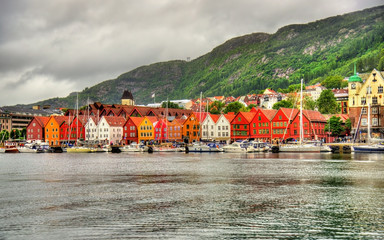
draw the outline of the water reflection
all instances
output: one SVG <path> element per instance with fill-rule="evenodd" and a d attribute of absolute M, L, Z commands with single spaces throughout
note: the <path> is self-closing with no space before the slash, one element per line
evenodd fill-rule
<path fill-rule="evenodd" d="M 274 238 L 384 238 L 383 220 L 384 166 L 381 156 L 349 154 L 344 155 L 324 154 L 275 154 L 269 153 L 239 154 L 185 154 L 163 153 L 159 154 L 102 154 L 80 155 L 57 154 L 0 156 L 1 206 L 0 215 L 2 220 L 0 226 L 1 238 L 32 239 L 50 239 L 55 237 L 62 239 L 85 238 L 97 239 L 134 238 Z"/>

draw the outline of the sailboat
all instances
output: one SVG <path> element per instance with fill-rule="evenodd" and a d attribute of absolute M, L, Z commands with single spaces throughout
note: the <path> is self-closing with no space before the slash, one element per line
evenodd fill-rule
<path fill-rule="evenodd" d="M 302 107 L 303 101 L 303 92 L 302 94 L 303 79 L 301 79 L 301 86 L 300 99 L 301 97 L 300 106 L 300 119 L 299 138 L 299 142 L 296 144 L 288 144 L 280 145 L 279 147 L 279 151 L 282 152 L 319 152 L 320 154 L 321 149 L 322 148 L 311 143 L 303 143 L 304 134 L 303 125 L 303 111 Z"/>
<path fill-rule="evenodd" d="M 360 153 L 384 153 L 384 146 L 383 142 L 377 143 L 372 143 L 372 141 L 370 131 L 371 120 L 370 119 L 370 105 L 368 102 L 368 123 L 367 132 L 368 140 L 368 144 L 362 145 L 356 145 L 352 147 L 353 152 Z M 360 114 L 359 124 L 360 124 L 361 116 Z"/>
<path fill-rule="evenodd" d="M 96 152 L 96 149 L 90 148 L 91 147 L 81 146 L 73 146 L 75 147 L 67 148 L 67 153 L 87 153 Z M 77 94 L 76 111 L 76 121 L 77 121 L 76 132 L 77 144 L 79 141 L 78 134 L 79 136 L 78 127 L 78 121 L 79 117 L 78 108 L 78 96 Z"/>

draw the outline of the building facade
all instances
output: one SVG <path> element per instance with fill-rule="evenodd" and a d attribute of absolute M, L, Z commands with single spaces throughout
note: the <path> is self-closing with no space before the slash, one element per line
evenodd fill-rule
<path fill-rule="evenodd" d="M 349 98 L 348 102 L 349 108 L 349 114 L 352 125 L 352 129 L 351 134 L 358 140 L 362 141 L 367 140 L 370 138 L 384 138 L 384 90 L 383 92 L 384 84 L 383 72 L 374 69 L 364 82 L 356 73 L 356 69 L 354 75 L 349 78 L 348 82 Z M 371 136 L 367 136 L 370 130 Z"/>

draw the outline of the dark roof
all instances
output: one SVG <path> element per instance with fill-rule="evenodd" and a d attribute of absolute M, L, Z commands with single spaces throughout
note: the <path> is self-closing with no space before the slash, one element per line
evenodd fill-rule
<path fill-rule="evenodd" d="M 129 99 L 134 100 L 133 96 L 131 92 L 127 90 L 125 90 L 121 98 L 122 99 Z"/>

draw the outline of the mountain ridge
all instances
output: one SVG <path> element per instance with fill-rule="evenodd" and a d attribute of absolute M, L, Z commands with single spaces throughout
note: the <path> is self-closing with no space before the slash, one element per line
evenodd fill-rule
<path fill-rule="evenodd" d="M 197 98 L 202 91 L 205 96 L 222 95 L 230 95 L 237 96 L 249 93 L 255 93 L 268 87 L 275 89 L 284 88 L 297 83 L 302 77 L 308 82 L 322 79 L 329 75 L 336 75 L 351 76 L 353 68 L 353 63 L 357 62 L 359 72 L 369 71 L 371 67 L 376 67 L 381 57 L 381 52 L 384 47 L 384 5 L 376 7 L 323 19 L 304 24 L 292 24 L 279 28 L 274 34 L 264 33 L 253 33 L 233 38 L 226 41 L 205 54 L 191 61 L 173 60 L 142 66 L 120 75 L 114 79 L 107 80 L 85 89 L 79 93 L 80 105 L 85 105 L 88 99 L 92 102 L 98 101 L 105 103 L 120 103 L 120 98 L 124 90 L 128 89 L 132 92 L 137 104 L 145 104 L 153 101 L 151 95 L 155 92 L 157 101 L 164 100 L 168 98 Z M 77 98 L 73 93 L 64 98 L 54 98 L 38 102 L 30 105 L 51 105 L 55 107 L 72 107 Z"/>

